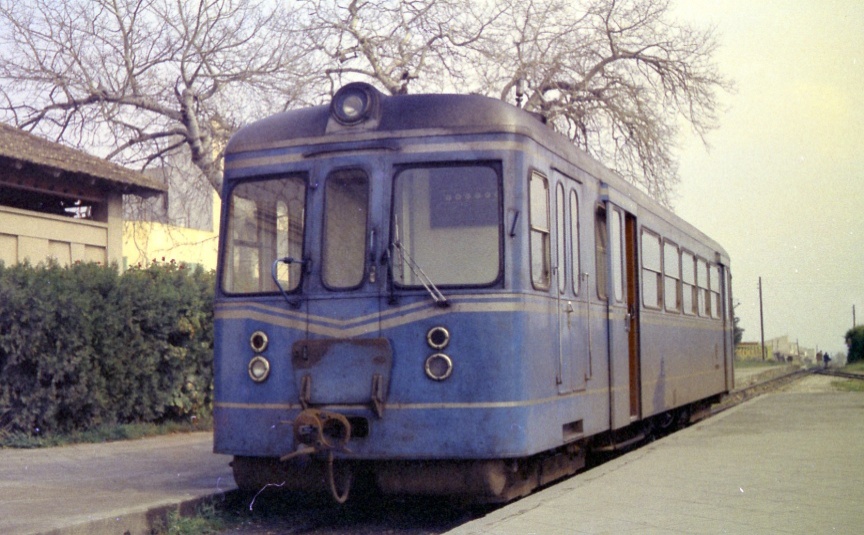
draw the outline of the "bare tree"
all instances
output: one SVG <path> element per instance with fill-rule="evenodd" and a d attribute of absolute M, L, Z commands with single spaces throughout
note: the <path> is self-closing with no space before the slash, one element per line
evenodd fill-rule
<path fill-rule="evenodd" d="M 344 82 L 360 79 L 377 82 L 390 94 L 406 93 L 410 83 L 413 91 L 439 92 L 463 87 L 471 79 L 468 54 L 473 53 L 469 45 L 478 44 L 501 13 L 500 7 L 492 2 L 468 2 L 460 0 L 352 0 L 345 2 L 330 0 L 302 0 L 300 4 L 306 12 L 309 23 L 306 33 L 322 56 L 331 92 Z"/>
<path fill-rule="evenodd" d="M 230 134 L 246 120 L 305 103 L 320 102 L 344 82 L 363 79 L 375 82 L 390 93 L 455 91 L 480 93 L 508 100 L 542 115 L 577 144 L 665 204 L 678 179 L 674 140 L 681 124 L 702 136 L 716 126 L 717 92 L 731 87 L 712 63 L 717 42 L 711 30 L 698 30 L 671 19 L 668 0 L 494 0 L 479 2 L 459 0 L 299 0 L 285 7 L 282 1 L 261 0 L 0 0 L 0 117 L 78 146 L 108 147 L 107 157 L 146 168 L 169 153 L 184 151 L 213 187 L 221 185 L 221 150 Z"/>
<path fill-rule="evenodd" d="M 700 137 L 716 126 L 717 92 L 732 87 L 718 72 L 712 58 L 717 45 L 712 30 L 698 30 L 672 20 L 668 0 L 493 0 L 486 2 L 466 2 L 455 0 L 352 0 L 346 4 L 330 0 L 305 0 L 317 47 L 328 57 L 328 76 L 363 78 L 379 83 L 392 94 L 417 90 L 477 92 L 517 103 L 529 111 L 538 112 L 579 146 L 667 205 L 678 178 L 674 147 L 679 124 L 688 124 Z"/>
<path fill-rule="evenodd" d="M 575 143 L 668 206 L 670 194 L 678 180 L 675 141 L 682 121 L 705 141 L 704 135 L 717 125 L 717 91 L 732 89 L 732 84 L 721 76 L 712 60 L 717 44 L 712 29 L 699 30 L 671 19 L 669 0 L 640 0 L 628 2 L 613 0 L 509 0 L 504 16 L 495 27 L 497 47 L 476 49 L 482 59 L 475 65 L 487 91 L 505 100 L 513 99 L 529 111 L 539 112 Z"/>
<path fill-rule="evenodd" d="M 218 192 L 222 180 L 221 151 L 238 124 L 253 116 L 296 105 L 310 74 L 295 14 L 280 2 L 232 0 L 202 0 L 194 2 L 179 0 L 0 0 L 0 115 L 22 128 L 39 132 L 72 145 L 107 148 L 105 157 L 144 168 L 156 165 L 163 156 L 179 152 L 189 158 Z"/>

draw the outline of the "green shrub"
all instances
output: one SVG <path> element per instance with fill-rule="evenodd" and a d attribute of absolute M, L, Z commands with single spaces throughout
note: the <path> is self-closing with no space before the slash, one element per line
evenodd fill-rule
<path fill-rule="evenodd" d="M 213 275 L 198 268 L 191 272 L 172 262 L 136 268 L 119 275 L 116 268 L 89 263 L 63 267 L 53 263 L 33 267 L 26 263 L 0 269 L 0 430 L 13 433 L 50 434 L 82 430 L 103 424 L 179 420 L 208 412 L 212 404 L 212 309 Z"/>
<path fill-rule="evenodd" d="M 864 325 L 852 328 L 846 333 L 845 338 L 846 344 L 848 348 L 847 361 L 850 364 L 859 361 L 864 361 Z"/>

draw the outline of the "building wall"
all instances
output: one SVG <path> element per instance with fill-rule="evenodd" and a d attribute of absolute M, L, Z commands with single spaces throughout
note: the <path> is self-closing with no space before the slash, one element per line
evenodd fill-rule
<path fill-rule="evenodd" d="M 104 218 L 107 222 L 71 218 L 0 206 L 0 258 L 7 266 L 27 260 L 34 265 L 44 262 L 51 258 L 55 259 L 62 265 L 68 265 L 75 262 L 97 262 L 105 265 L 115 262 L 119 265 L 122 261 L 122 198 L 118 195 L 113 195 L 108 198 L 104 208 L 107 212 Z"/>
<path fill-rule="evenodd" d="M 218 249 L 218 232 L 193 229 L 150 221 L 124 221 L 123 226 L 123 265 L 126 267 L 138 265 L 144 266 L 153 261 L 174 261 L 188 265 L 199 265 L 206 269 L 215 269 Z M 221 205 L 218 195 L 212 194 L 213 210 L 213 229 L 219 229 L 219 209 Z"/>
<path fill-rule="evenodd" d="M 763 356 L 763 352 L 761 350 L 762 346 L 757 342 L 742 342 L 735 346 L 735 357 L 741 360 L 762 360 Z M 770 359 L 772 358 L 770 347 L 765 353 L 765 358 Z"/>

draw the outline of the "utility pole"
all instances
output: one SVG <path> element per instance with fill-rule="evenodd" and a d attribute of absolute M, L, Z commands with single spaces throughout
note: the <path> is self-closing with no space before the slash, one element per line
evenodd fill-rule
<path fill-rule="evenodd" d="M 765 351 L 764 328 L 763 304 L 762 295 L 762 286 L 761 275 L 758 280 L 759 297 L 760 315 L 760 328 L 761 346 L 762 360 L 764 361 L 766 358 Z"/>
<path fill-rule="evenodd" d="M 854 303 L 852 306 L 853 327 L 853 329 L 857 326 L 856 319 L 856 311 Z"/>

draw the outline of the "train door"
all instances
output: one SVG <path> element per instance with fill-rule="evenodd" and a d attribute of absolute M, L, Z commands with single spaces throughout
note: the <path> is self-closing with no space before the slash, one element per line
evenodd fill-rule
<path fill-rule="evenodd" d="M 636 216 L 609 201 L 603 214 L 606 218 L 608 241 L 608 272 L 607 285 L 609 357 L 610 424 L 613 429 L 623 427 L 640 418 L 641 408 L 639 361 L 640 356 L 639 339 L 639 319 L 636 240 Z"/>
<path fill-rule="evenodd" d="M 315 268 L 310 270 L 309 283 L 301 297 L 307 311 L 306 338 L 294 343 L 291 354 L 294 379 L 302 406 L 355 404 L 370 406 L 380 415 L 386 400 L 392 363 L 391 343 L 380 334 L 381 281 L 376 260 L 380 241 L 380 213 L 370 209 L 381 202 L 380 181 L 375 181 L 369 169 L 359 165 L 323 169 L 315 178 L 319 186 L 310 208 L 310 231 L 307 235 L 310 249 L 317 250 L 312 256 Z"/>
<path fill-rule="evenodd" d="M 314 246 L 320 245 L 318 268 L 312 271 L 321 276 L 313 288 L 314 296 L 310 296 L 308 334 L 310 338 L 339 338 L 376 337 L 380 335 L 380 283 L 373 258 L 376 254 L 380 224 L 371 208 L 374 204 L 372 196 L 381 194 L 372 188 L 375 184 L 366 169 L 346 167 L 328 170 L 317 178 L 324 196 L 318 196 L 313 214 L 319 213 L 317 229 L 321 236 L 309 234 Z"/>
<path fill-rule="evenodd" d="M 579 312 L 583 309 L 577 301 L 580 285 L 579 192 L 578 183 L 556 172 L 557 184 L 555 191 L 556 265 L 555 273 L 556 285 L 555 290 L 557 297 L 559 345 L 558 350 L 558 374 L 557 379 L 559 393 L 563 394 L 586 389 L 587 354 L 585 350 L 588 336 L 587 318 Z"/>

